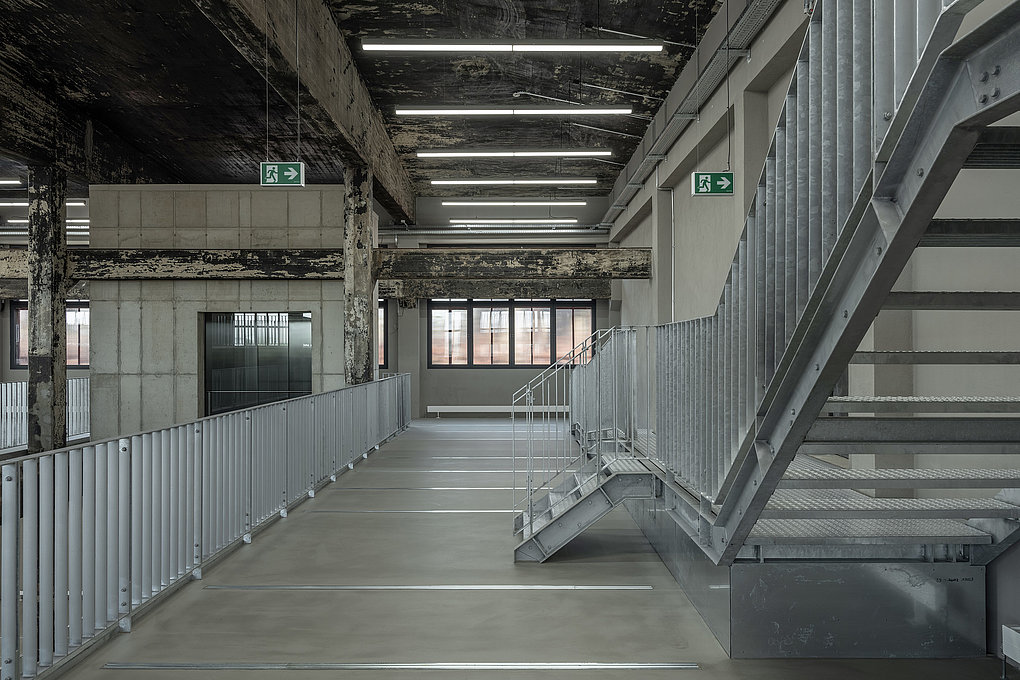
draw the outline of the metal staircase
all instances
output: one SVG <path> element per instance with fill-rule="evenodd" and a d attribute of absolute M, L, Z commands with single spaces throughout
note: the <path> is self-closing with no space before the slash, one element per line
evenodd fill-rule
<path fill-rule="evenodd" d="M 1020 537 L 1020 391 L 1015 395 L 932 395 L 856 385 L 855 373 L 870 370 L 876 380 L 892 371 L 1020 364 L 1020 343 L 1007 332 L 987 349 L 946 348 L 919 332 L 913 347 L 884 346 L 868 338 L 874 323 L 895 324 L 886 314 L 962 314 L 960 324 L 980 324 L 975 312 L 1020 312 L 1020 292 L 1007 290 L 917 290 L 900 279 L 916 251 L 949 247 L 979 254 L 1020 246 L 1020 219 L 934 219 L 961 169 L 1020 169 L 1020 128 L 993 125 L 1020 108 L 1020 2 L 954 43 L 962 18 L 979 2 L 926 0 L 908 3 L 816 1 L 792 83 L 715 315 L 649 329 L 622 329 L 597 335 L 518 393 L 520 439 L 531 449 L 521 461 L 548 460 L 556 474 L 581 473 L 573 482 L 528 477 L 515 528 L 524 535 L 517 559 L 546 559 L 552 552 L 531 549 L 546 527 L 565 528 L 547 544 L 555 550 L 594 520 L 559 521 L 608 481 L 601 449 L 648 458 L 667 511 L 715 564 L 776 557 L 844 558 L 853 543 L 852 559 L 949 559 L 984 565 Z M 570 405 L 569 417 L 526 409 L 556 403 Z M 612 507 L 604 497 L 601 502 L 596 518 Z"/>

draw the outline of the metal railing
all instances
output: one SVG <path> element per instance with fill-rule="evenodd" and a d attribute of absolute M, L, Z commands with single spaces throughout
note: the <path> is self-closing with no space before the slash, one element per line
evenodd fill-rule
<path fill-rule="evenodd" d="M 171 587 L 201 573 L 202 567 L 239 543 L 251 541 L 251 534 L 304 499 L 410 423 L 410 375 L 406 375 L 224 414 L 173 427 L 4 461 L 0 486 L 0 680 L 35 677 L 111 631 L 130 629 L 131 615 L 152 604 Z"/>
<path fill-rule="evenodd" d="M 632 341 L 633 358 L 615 363 L 633 373 L 608 379 L 603 369 L 584 365 L 583 372 L 561 364 L 524 388 L 514 399 L 538 403 L 554 384 L 572 387 L 564 398 L 583 433 L 613 431 L 611 441 L 641 450 L 672 472 L 693 498 L 692 512 L 704 551 L 718 561 L 731 560 L 834 386 L 915 245 L 949 185 L 940 179 L 963 164 L 959 153 L 936 160 L 947 127 L 933 125 L 943 99 L 957 93 L 945 90 L 955 62 L 938 59 L 954 40 L 963 18 L 981 0 L 827 0 L 816 2 L 780 119 L 715 314 L 656 328 L 652 337 Z M 536 441 L 516 444 L 528 447 L 526 497 L 514 503 L 519 513 L 556 485 L 584 453 L 584 444 L 571 449 L 559 441 L 565 424 L 544 421 L 535 426 L 527 424 Z M 622 329 L 592 337 L 595 356 L 639 329 Z M 614 395 L 615 409 L 628 388 L 631 411 L 605 419 L 606 393 Z M 901 228 L 908 209 L 930 182 L 924 206 L 911 214 L 910 228 Z M 544 459 L 556 473 L 537 477 L 531 469 Z M 548 451 L 558 445 L 571 452 L 554 459 Z M 968 100 L 957 116 L 975 106 Z M 992 106 L 985 94 L 979 106 Z M 936 162 L 948 165 L 940 176 Z M 574 371 L 570 380 L 555 375 Z"/>
<path fill-rule="evenodd" d="M 27 446 L 27 381 L 0 383 L 0 449 L 20 448 Z M 67 436 L 69 440 L 88 436 L 90 431 L 89 378 L 72 378 L 67 380 L 67 407 L 66 414 Z"/>
<path fill-rule="evenodd" d="M 647 375 L 646 361 L 637 350 L 639 346 L 646 349 L 651 335 L 645 327 L 597 331 L 514 394 L 512 420 L 515 517 L 523 514 L 526 520 L 517 527 L 518 532 L 528 530 L 541 512 L 536 512 L 535 503 L 544 495 L 552 493 L 549 499 L 555 515 L 557 503 L 567 504 L 576 491 L 589 489 L 609 460 L 620 455 L 632 455 L 635 447 L 654 445 L 654 425 L 649 414 L 654 395 L 640 392 L 633 379 L 637 374 Z"/>

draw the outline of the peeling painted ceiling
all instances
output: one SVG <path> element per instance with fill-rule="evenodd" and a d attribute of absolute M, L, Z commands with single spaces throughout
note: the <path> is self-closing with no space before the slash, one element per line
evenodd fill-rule
<path fill-rule="evenodd" d="M 595 27 L 688 44 L 696 42 L 717 8 L 718 0 L 429 0 L 382 2 L 335 0 L 298 0 L 302 2 L 326 2 L 349 43 L 363 78 L 385 119 L 392 138 L 421 196 L 507 193 L 489 189 L 437 191 L 428 181 L 443 176 L 597 176 L 600 185 L 580 191 L 537 187 L 513 191 L 516 196 L 606 195 L 622 164 L 628 160 L 652 115 L 691 54 L 691 48 L 669 44 L 663 53 L 625 54 L 389 55 L 363 52 L 361 38 L 520 39 L 612 39 L 618 37 Z M 85 117 L 104 123 L 126 143 L 182 181 L 254 183 L 266 149 L 267 109 L 264 80 L 189 0 L 0 0 L 0 124 L 10 102 L 3 87 L 29 87 Z M 633 106 L 636 117 L 457 119 L 396 118 L 395 105 L 540 105 L 557 103 L 519 92 L 588 104 Z M 449 147 L 513 147 L 517 148 L 598 147 L 613 149 L 611 163 L 592 160 L 462 161 L 416 159 L 417 149 Z M 272 92 L 268 107 L 270 157 L 296 157 L 294 105 Z M 301 145 L 310 182 L 334 182 L 339 178 L 339 159 L 331 145 L 305 136 Z M 570 124 L 578 123 L 623 133 L 611 134 Z M 638 93 L 631 95 L 601 90 L 593 86 Z"/>
<path fill-rule="evenodd" d="M 397 53 L 366 52 L 361 49 L 361 39 L 522 40 L 622 39 L 599 28 L 688 45 L 695 44 L 721 3 L 716 0 L 422 0 L 402 2 L 358 2 L 327 0 L 337 24 L 346 35 L 359 69 L 385 119 L 392 138 L 421 195 L 443 196 L 499 193 L 499 188 L 431 187 L 430 179 L 464 176 L 586 176 L 600 179 L 594 188 L 559 191 L 561 195 L 605 195 L 637 145 L 655 111 L 693 52 L 689 47 L 668 44 L 662 53 L 598 54 L 501 54 Z M 544 117 L 484 119 L 396 117 L 395 106 L 538 106 L 558 104 L 535 95 L 591 105 L 633 106 L 635 117 L 601 116 L 566 119 Z M 611 163 L 590 160 L 530 161 L 490 159 L 418 159 L 416 150 L 454 148 L 612 148 Z M 549 195 L 557 191 L 539 187 L 518 192 L 516 186 L 514 195 Z M 575 122 L 624 134 L 612 134 L 570 124 Z M 621 90 L 641 96 L 618 93 L 598 88 Z"/>

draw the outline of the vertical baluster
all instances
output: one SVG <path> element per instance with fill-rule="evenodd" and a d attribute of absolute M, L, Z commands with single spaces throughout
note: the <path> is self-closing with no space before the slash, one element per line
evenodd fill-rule
<path fill-rule="evenodd" d="M 821 17 L 816 12 L 811 18 L 808 28 L 808 85 L 809 95 L 807 136 L 808 134 L 808 251 L 809 291 L 813 290 L 820 275 L 823 262 L 823 252 L 822 237 L 823 233 L 822 208 L 822 123 L 822 28 Z"/>
<path fill-rule="evenodd" d="M 774 315 L 775 313 L 774 360 L 778 366 L 786 346 L 786 332 L 787 266 L 787 241 L 788 233 L 786 215 L 786 133 L 785 122 L 786 116 L 785 107 L 780 116 L 780 123 L 776 130 L 774 143 L 775 163 L 774 219 L 776 272 Z"/>
<path fill-rule="evenodd" d="M 50 666 L 54 659 L 54 627 L 53 623 L 54 601 L 54 576 L 55 572 L 54 557 L 54 456 L 50 454 L 39 458 L 39 623 L 39 641 L 38 646 L 40 666 Z"/>
<path fill-rule="evenodd" d="M 167 577 L 168 582 L 176 579 L 180 572 L 180 512 L 183 507 L 183 496 L 181 488 L 181 463 L 183 459 L 181 452 L 181 428 L 172 428 L 169 432 L 169 493 L 170 503 L 168 515 L 169 522 L 168 545 L 166 552 L 166 557 L 169 561 Z"/>
<path fill-rule="evenodd" d="M 893 12 L 893 50 L 894 72 L 894 100 L 897 110 L 902 99 L 909 81 L 915 70 L 917 62 L 917 2 L 895 2 Z"/>
<path fill-rule="evenodd" d="M 810 291 L 810 231 L 809 194 L 810 160 L 810 107 L 811 99 L 809 65 L 807 58 L 808 49 L 806 45 L 796 68 L 797 92 L 796 121 L 796 184 L 797 188 L 796 207 L 796 272 L 797 306 L 795 317 L 799 322 L 805 308 Z"/>
<path fill-rule="evenodd" d="M 753 234 L 753 217 L 749 216 L 746 221 L 745 233 L 738 247 L 738 276 L 737 335 L 736 384 L 734 399 L 736 417 L 735 428 L 735 446 L 732 455 L 740 445 L 743 433 L 747 423 L 746 416 L 746 397 L 748 386 L 748 340 L 747 333 L 748 325 L 747 274 L 749 265 L 748 248 L 749 239 Z"/>
<path fill-rule="evenodd" d="M 822 264 L 826 262 L 834 246 L 838 228 L 837 197 L 837 128 L 839 124 L 837 108 L 837 14 L 835 4 L 823 3 L 817 6 L 821 12 L 822 29 L 821 116 L 821 211 L 822 233 Z"/>
<path fill-rule="evenodd" d="M 863 187 L 871 169 L 872 151 L 872 59 L 871 9 L 873 0 L 853 0 L 853 185 L 855 193 L 859 193 Z"/>
<path fill-rule="evenodd" d="M 130 437 L 131 482 L 131 600 L 134 605 L 142 604 L 144 598 L 143 585 L 143 573 L 144 535 L 146 495 L 144 489 L 144 447 L 142 435 Z"/>
<path fill-rule="evenodd" d="M 69 556 L 69 497 L 68 452 L 54 453 L 54 500 L 54 614 L 53 618 L 54 636 L 54 658 L 61 657 L 68 653 L 68 613 L 69 599 L 68 592 Z"/>
<path fill-rule="evenodd" d="M 873 136 L 872 157 L 880 146 L 889 128 L 891 119 L 895 111 L 895 67 L 893 51 L 894 0 L 858 0 L 864 4 L 872 3 L 873 11 L 872 23 L 873 31 L 873 39 L 871 61 L 873 65 L 873 110 L 872 114 Z"/>
<path fill-rule="evenodd" d="M 172 513 L 171 497 L 172 454 L 170 430 L 164 429 L 157 435 L 160 440 L 160 464 L 161 468 L 158 500 L 160 501 L 160 521 L 157 526 L 159 531 L 160 557 L 157 573 L 159 590 L 170 583 L 170 555 L 172 547 L 170 526 Z"/>
<path fill-rule="evenodd" d="M 107 472 L 107 506 L 105 510 L 105 519 L 107 524 L 106 537 L 107 554 L 106 559 L 106 569 L 102 576 L 106 579 L 106 598 L 104 603 L 106 623 L 116 620 L 118 614 L 119 590 L 118 572 L 120 549 L 119 543 L 120 535 L 120 461 L 118 443 L 114 441 L 106 444 Z"/>
<path fill-rule="evenodd" d="M 84 621 L 86 626 L 91 625 L 94 631 L 105 629 L 106 617 L 108 538 L 109 485 L 109 470 L 105 443 L 95 446 L 95 475 L 93 479 L 94 488 L 94 548 L 95 554 L 93 574 L 93 584 L 94 598 L 92 619 Z"/>
<path fill-rule="evenodd" d="M 132 546 L 131 525 L 133 509 L 131 492 L 132 474 L 130 439 L 124 438 L 119 440 L 117 446 L 119 462 L 118 467 L 118 551 L 117 588 L 118 614 L 126 614 L 130 613 L 131 589 L 131 554 Z"/>
<path fill-rule="evenodd" d="M 80 617 L 82 638 L 92 637 L 94 630 L 95 604 L 96 536 L 95 532 L 96 504 L 96 464 L 95 447 L 89 446 L 82 450 L 82 497 L 80 525 L 81 529 L 81 559 L 79 563 L 81 572 L 80 582 L 81 586 L 81 610 Z"/>
<path fill-rule="evenodd" d="M 39 546 L 38 537 L 39 522 L 38 463 L 34 458 L 22 462 L 22 540 L 21 544 L 22 570 L 22 605 L 21 628 L 22 643 L 21 650 L 21 667 L 23 677 L 31 677 L 35 675 L 38 667 L 38 550 Z"/>
<path fill-rule="evenodd" d="M 776 285 L 777 273 L 776 208 L 776 158 L 771 153 L 766 160 L 766 191 L 765 206 L 766 222 L 765 245 L 765 322 L 764 337 L 765 359 L 765 385 L 767 386 L 773 375 L 776 362 L 776 313 L 777 291 Z"/>
<path fill-rule="evenodd" d="M 153 448 L 153 438 L 151 434 L 142 434 L 141 463 L 142 474 L 141 497 L 142 522 L 141 543 L 141 595 L 142 601 L 148 600 L 154 591 L 153 574 L 153 557 L 154 553 L 153 528 L 154 523 L 153 474 L 154 463 Z"/>
<path fill-rule="evenodd" d="M 854 85 L 853 48 L 854 40 L 853 33 L 854 21 L 853 0 L 836 0 L 837 47 L 836 76 L 836 124 L 834 130 L 836 137 L 836 209 L 837 231 L 841 232 L 849 215 L 854 197 L 853 166 L 853 132 L 855 125 L 853 121 L 853 93 Z"/>
<path fill-rule="evenodd" d="M 15 464 L 5 464 L 0 469 L 0 523 L 0 676 L 5 680 L 14 680 L 16 673 L 16 660 L 18 641 L 18 605 L 19 597 L 18 574 L 18 539 L 20 498 L 19 497 L 19 466 Z"/>
<path fill-rule="evenodd" d="M 797 321 L 798 227 L 797 204 L 798 170 L 797 163 L 798 159 L 797 94 L 787 95 L 785 111 L 785 137 L 786 147 L 784 156 L 785 164 L 784 180 L 785 190 L 784 210 L 785 248 L 784 262 L 785 266 L 785 313 L 783 346 L 788 345 Z M 796 88 L 796 72 L 792 86 Z"/>
<path fill-rule="evenodd" d="M 766 353 L 765 342 L 767 311 L 767 258 L 766 199 L 767 191 L 763 175 L 755 195 L 755 276 L 754 280 L 755 302 L 755 334 L 753 343 L 756 355 L 755 368 L 755 404 L 763 397 L 766 382 Z"/>

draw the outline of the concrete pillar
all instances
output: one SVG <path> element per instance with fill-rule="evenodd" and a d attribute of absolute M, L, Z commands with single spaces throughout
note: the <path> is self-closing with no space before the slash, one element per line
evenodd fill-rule
<path fill-rule="evenodd" d="M 411 300 L 402 300 L 396 309 L 397 319 L 397 341 L 391 351 L 395 350 L 398 357 L 397 367 L 400 373 L 411 373 L 411 394 L 412 408 L 411 412 L 413 417 L 423 417 L 420 395 L 420 380 L 425 364 L 421 336 L 420 310 L 418 304 L 412 305 Z"/>
<path fill-rule="evenodd" d="M 66 172 L 55 166 L 30 166 L 28 188 L 29 202 L 29 230 L 28 239 L 29 259 L 28 292 L 29 330 L 28 356 L 28 449 L 30 453 L 61 448 L 66 445 L 66 297 L 68 285 L 67 275 L 68 271 L 66 241 Z"/>
<path fill-rule="evenodd" d="M 652 197 L 652 204 L 654 292 L 655 296 L 652 323 L 656 325 L 673 322 L 675 305 L 674 294 L 674 248 L 673 190 L 668 188 L 657 188 Z"/>
<path fill-rule="evenodd" d="M 371 220 L 373 207 L 372 172 L 365 165 L 352 165 L 345 168 L 344 249 L 344 348 L 345 382 L 350 385 L 371 382 L 375 372 L 374 360 L 375 316 L 377 304 L 375 293 L 375 283 L 372 268 L 372 233 Z"/>

